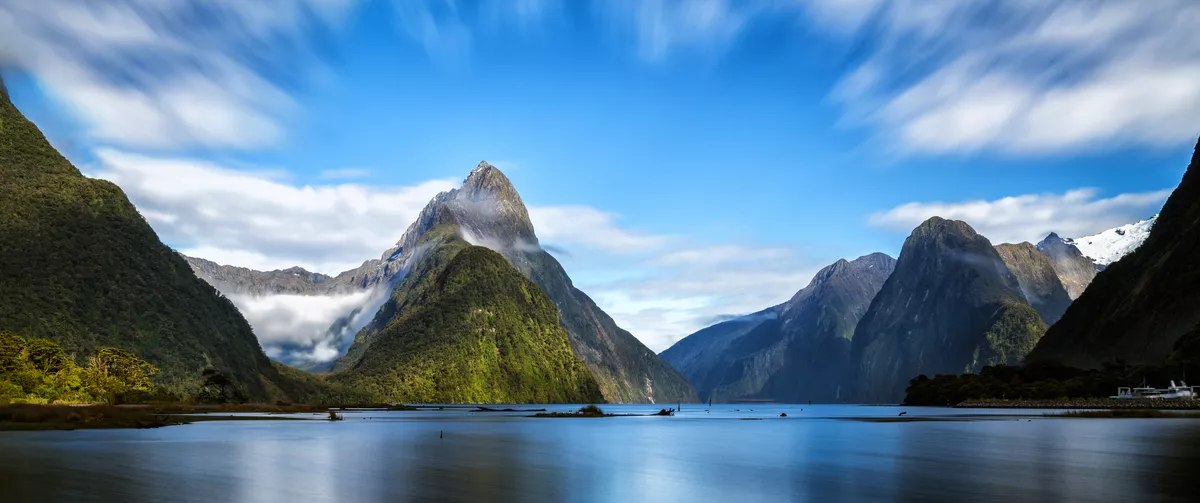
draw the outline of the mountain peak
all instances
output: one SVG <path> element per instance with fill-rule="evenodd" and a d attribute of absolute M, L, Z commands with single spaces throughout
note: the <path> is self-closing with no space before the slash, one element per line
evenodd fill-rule
<path fill-rule="evenodd" d="M 964 221 L 945 219 L 939 216 L 935 216 L 928 219 L 913 230 L 912 237 L 933 236 L 941 234 L 950 234 L 959 235 L 970 238 L 977 236 L 976 231 Z"/>
<path fill-rule="evenodd" d="M 7 90 L 3 80 L 3 76 L 0 76 L 0 99 L 7 101 L 9 98 Z"/>
<path fill-rule="evenodd" d="M 494 199 L 498 202 L 507 202 L 516 204 L 524 207 L 519 195 L 508 178 L 497 168 L 486 161 L 481 161 L 470 173 L 459 190 L 461 195 L 472 201 L 477 201 Z"/>

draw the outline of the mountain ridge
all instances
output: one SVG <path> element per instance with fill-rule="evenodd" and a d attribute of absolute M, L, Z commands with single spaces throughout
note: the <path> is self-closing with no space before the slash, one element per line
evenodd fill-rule
<path fill-rule="evenodd" d="M 905 241 L 894 271 L 888 278 L 855 328 L 851 355 L 857 398 L 861 403 L 899 403 L 908 380 L 920 374 L 956 374 L 966 371 L 977 371 L 985 365 L 1020 362 L 1046 328 L 1039 314 L 1027 304 L 1018 282 L 989 241 L 964 222 L 933 217 L 919 225 Z"/>
<path fill-rule="evenodd" d="M 762 311 L 711 326 L 686 337 L 662 353 L 663 358 L 685 374 L 697 389 L 702 400 L 731 401 L 750 399 L 799 403 L 804 401 L 837 402 L 841 397 L 850 355 L 850 341 L 859 319 L 894 268 L 895 260 L 883 253 L 874 253 L 849 261 L 842 258 L 818 272 L 808 284 L 785 302 Z"/>
<path fill-rule="evenodd" d="M 1199 141 L 1180 183 L 1167 200 L 1140 247 L 1098 273 L 1090 286 L 1068 309 L 1061 320 L 1052 327 L 1030 355 L 1031 360 L 1056 361 L 1065 365 L 1083 368 L 1094 368 L 1119 359 L 1130 364 L 1160 365 L 1183 336 L 1200 323 L 1200 270 L 1194 257 L 1200 256 L 1200 143 Z"/>

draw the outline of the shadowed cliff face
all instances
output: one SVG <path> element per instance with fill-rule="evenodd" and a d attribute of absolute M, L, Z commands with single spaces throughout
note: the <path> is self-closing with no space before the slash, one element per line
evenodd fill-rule
<path fill-rule="evenodd" d="M 1181 183 L 1166 202 L 1146 241 L 1136 250 L 1097 274 L 1093 282 L 1049 331 L 1030 356 L 1031 360 L 1054 360 L 1070 366 L 1094 368 L 1105 362 L 1121 359 L 1134 364 L 1161 364 L 1183 334 L 1200 324 L 1200 145 Z"/>
<path fill-rule="evenodd" d="M 855 367 L 856 399 L 866 403 L 899 403 L 909 379 L 921 374 L 956 374 L 993 364 L 1021 362 L 1046 328 L 1036 311 L 1027 304 L 1018 283 L 988 240 L 965 223 L 935 217 L 922 224 L 906 239 L 894 272 L 885 283 L 858 324 L 852 342 L 852 363 Z"/>
<path fill-rule="evenodd" d="M 703 400 L 711 399 L 718 402 L 753 399 L 798 403 L 808 401 L 832 403 L 849 396 L 849 387 L 845 385 L 850 357 L 850 341 L 856 325 L 895 266 L 895 260 L 883 254 L 871 254 L 852 261 L 841 260 L 821 270 L 808 285 L 787 302 L 764 311 L 713 326 L 687 337 L 663 353 L 663 357 L 687 375 Z"/>
<path fill-rule="evenodd" d="M 663 361 L 632 335 L 623 330 L 584 293 L 575 288 L 557 260 L 541 248 L 522 200 L 507 178 L 495 167 L 483 162 L 471 172 L 462 187 L 437 195 L 422 211 L 415 222 L 405 231 L 397 245 L 384 253 L 381 262 L 406 264 L 398 271 L 417 270 L 433 235 L 435 242 L 445 241 L 447 234 L 462 238 L 471 244 L 489 248 L 499 253 L 550 297 L 558 310 L 560 323 L 567 333 L 573 351 L 593 373 L 606 399 L 611 402 L 658 402 L 695 401 L 696 397 L 686 379 Z M 400 310 L 394 302 L 387 302 L 374 319 L 357 335 L 346 356 L 337 362 L 334 369 L 344 369 L 358 361 L 369 348 L 374 334 L 382 330 Z"/>
<path fill-rule="evenodd" d="M 1054 270 L 1067 292 L 1071 300 L 1077 299 L 1091 283 L 1097 274 L 1096 264 L 1090 259 L 1082 254 L 1078 248 L 1073 245 L 1067 243 L 1055 233 L 1051 233 L 1037 245 L 1037 249 L 1048 257 Z"/>
<path fill-rule="evenodd" d="M 1027 242 L 1018 244 L 1000 244 L 995 247 L 998 254 L 1016 278 L 1027 301 L 1039 314 L 1047 325 L 1051 325 L 1059 319 L 1071 303 L 1071 299 L 1056 273 L 1048 256 L 1041 252 L 1033 245 Z"/>

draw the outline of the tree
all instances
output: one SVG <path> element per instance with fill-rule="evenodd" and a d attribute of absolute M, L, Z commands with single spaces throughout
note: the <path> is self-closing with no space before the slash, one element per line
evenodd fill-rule
<path fill-rule="evenodd" d="M 100 347 L 88 358 L 88 390 L 94 397 L 113 403 L 120 403 L 126 394 L 133 392 L 149 393 L 154 390 L 149 377 L 158 371 L 155 367 L 127 351 L 109 347 Z"/>

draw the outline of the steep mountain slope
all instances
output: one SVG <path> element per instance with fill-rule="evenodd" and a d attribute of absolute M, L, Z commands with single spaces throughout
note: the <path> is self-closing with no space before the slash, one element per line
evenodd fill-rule
<path fill-rule="evenodd" d="M 1027 242 L 1018 244 L 1000 244 L 995 247 L 996 251 L 1017 280 L 1025 297 L 1029 303 L 1039 314 L 1047 325 L 1055 323 L 1070 305 L 1071 299 L 1059 278 L 1048 256 L 1040 251 L 1033 245 Z"/>
<path fill-rule="evenodd" d="M 230 302 L 194 275 L 184 259 L 164 245 L 118 187 L 110 182 L 86 178 L 50 145 L 39 130 L 18 111 L 4 93 L 0 98 L 0 272 L 0 328 L 22 336 L 52 339 L 77 358 L 82 358 L 98 346 L 112 346 L 131 351 L 159 368 L 157 383 L 187 393 L 196 390 L 201 372 L 210 363 L 240 383 L 248 397 L 263 399 L 282 395 L 278 387 L 290 388 L 261 350 L 248 324 Z"/>
<path fill-rule="evenodd" d="M 350 368 L 331 377 L 333 381 L 367 393 L 375 400 L 427 403 L 590 403 L 604 399 L 591 373 L 573 354 L 566 332 L 559 325 L 557 311 L 549 298 L 497 253 L 454 237 L 438 242 L 422 260 L 421 271 L 410 276 L 393 294 L 398 303 L 395 318 L 374 337 L 370 349 Z"/>
<path fill-rule="evenodd" d="M 845 389 L 852 337 L 857 323 L 895 267 L 895 260 L 883 254 L 871 254 L 852 261 L 841 260 L 819 271 L 808 285 L 787 302 L 771 309 L 706 329 L 684 339 L 663 353 L 663 357 L 687 375 L 703 400 L 725 401 L 747 399 L 756 399 L 786 402 L 835 402 L 848 395 L 849 389 Z"/>
<path fill-rule="evenodd" d="M 903 397 L 908 380 L 920 374 L 953 374 L 978 370 L 985 365 L 1020 362 L 1044 332 L 1045 326 L 1037 312 L 1027 304 L 1018 283 L 989 241 L 963 222 L 934 217 L 917 227 L 905 242 L 893 273 L 885 283 L 858 324 L 852 340 L 852 364 L 856 369 L 857 400 L 867 403 L 898 403 Z"/>
<path fill-rule="evenodd" d="M 1200 324 L 1200 144 L 1180 184 L 1167 201 L 1144 243 L 1136 250 L 1099 273 L 1089 287 L 1048 332 L 1030 356 L 1031 360 L 1055 360 L 1067 365 L 1086 368 L 1096 367 L 1107 361 L 1122 359 L 1130 363 L 1159 364 L 1170 353 L 1181 336 Z"/>
<path fill-rule="evenodd" d="M 430 250 L 430 236 L 458 235 L 471 244 L 484 246 L 498 252 L 550 297 L 559 312 L 560 323 L 567 332 L 573 351 L 591 370 L 608 402 L 658 402 L 695 401 L 696 397 L 686 379 L 630 334 L 618 327 L 587 295 L 575 288 L 557 260 L 541 248 L 522 200 L 507 178 L 499 170 L 482 161 L 471 173 L 460 188 L 439 194 L 424 209 L 395 246 L 384 253 L 381 267 L 394 267 L 398 272 L 391 281 L 409 282 L 409 277 L 421 277 L 419 259 Z M 398 302 L 388 301 L 380 309 L 374 320 L 359 332 L 346 355 L 335 364 L 335 371 L 347 368 L 366 356 L 375 338 L 401 310 Z"/>
<path fill-rule="evenodd" d="M 784 303 L 757 312 L 721 322 L 702 329 L 683 338 L 658 355 L 685 376 L 696 390 L 702 401 L 708 401 L 711 392 L 731 362 L 729 348 L 743 337 L 762 326 L 777 319 Z"/>
<path fill-rule="evenodd" d="M 1078 248 L 1064 240 L 1055 233 L 1051 233 L 1037 245 L 1037 249 L 1049 258 L 1052 266 L 1072 300 L 1077 299 L 1085 290 L 1095 278 L 1097 271 L 1097 266 L 1093 260 L 1083 255 Z"/>
<path fill-rule="evenodd" d="M 1102 268 L 1116 261 L 1138 249 L 1147 238 L 1159 215 L 1154 215 L 1149 219 L 1103 231 L 1098 234 L 1065 240 L 1067 243 L 1076 246 L 1083 255 L 1091 259 Z"/>

